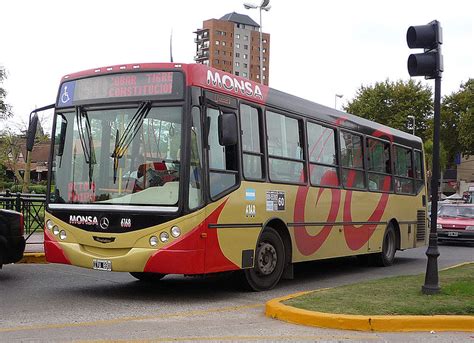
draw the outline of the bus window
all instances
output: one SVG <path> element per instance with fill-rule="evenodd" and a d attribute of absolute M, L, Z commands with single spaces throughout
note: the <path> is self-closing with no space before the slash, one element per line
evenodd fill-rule
<path fill-rule="evenodd" d="M 192 107 L 192 114 L 191 135 L 190 140 L 191 144 L 190 153 L 189 197 L 189 208 L 194 209 L 203 205 L 202 186 L 202 169 L 203 171 L 202 162 L 202 131 L 200 119 L 200 111 L 199 107 Z"/>
<path fill-rule="evenodd" d="M 308 151 L 310 166 L 310 180 L 312 185 L 329 186 L 339 186 L 339 180 L 337 170 L 337 163 L 335 137 L 335 130 L 308 121 L 307 127 L 308 145 Z"/>
<path fill-rule="evenodd" d="M 394 146 L 395 168 L 395 189 L 397 193 L 412 194 L 414 191 L 413 179 L 414 175 L 412 161 L 412 153 L 411 149 L 405 148 L 398 146 Z"/>
<path fill-rule="evenodd" d="M 250 179 L 263 179 L 262 164 L 263 155 L 261 147 L 260 132 L 261 132 L 259 111 L 255 108 L 242 103 L 240 107 L 240 112 L 242 136 L 243 169 L 244 177 Z"/>
<path fill-rule="evenodd" d="M 423 163 L 423 159 L 421 151 L 416 151 L 416 149 L 414 154 L 415 160 L 415 172 L 416 186 L 417 194 L 424 186 L 424 178 Z"/>
<path fill-rule="evenodd" d="M 268 140 L 269 170 L 271 180 L 276 181 L 294 183 L 301 183 L 305 182 L 304 165 L 302 143 L 302 122 L 271 111 L 267 111 L 266 122 L 267 126 Z"/>
<path fill-rule="evenodd" d="M 349 188 L 357 188 L 361 189 L 365 188 L 365 177 L 363 169 L 362 137 L 348 132 L 344 132 L 340 131 L 341 166 L 343 167 L 342 172 L 343 186 Z"/>
<path fill-rule="evenodd" d="M 368 138 L 367 143 L 368 181 L 368 189 L 374 191 L 392 191 L 392 179 L 391 174 L 390 151 L 390 143 Z"/>
<path fill-rule="evenodd" d="M 207 118 L 206 123 L 208 130 L 209 169 L 210 169 L 209 179 L 210 187 L 210 194 L 213 199 L 220 195 L 225 195 L 223 194 L 237 184 L 238 165 L 237 164 L 237 145 L 231 146 L 221 146 L 219 143 L 218 118 L 220 114 L 219 110 L 211 108 L 207 108 Z"/>

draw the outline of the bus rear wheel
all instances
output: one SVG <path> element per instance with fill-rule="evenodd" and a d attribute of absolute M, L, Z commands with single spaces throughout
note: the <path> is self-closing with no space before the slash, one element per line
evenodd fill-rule
<path fill-rule="evenodd" d="M 161 280 L 166 274 L 153 273 L 143 272 L 130 272 L 131 275 L 137 279 L 141 281 L 148 282 L 153 282 Z"/>
<path fill-rule="evenodd" d="M 397 247 L 397 240 L 394 228 L 392 224 L 389 224 L 386 229 L 384 234 L 382 250 L 380 253 L 375 254 L 374 259 L 375 265 L 383 267 L 392 265 L 394 261 Z"/>
<path fill-rule="evenodd" d="M 254 267 L 249 269 L 244 269 L 244 278 L 245 286 L 251 290 L 256 291 L 262 291 L 272 289 L 279 281 L 283 272 L 285 264 L 285 251 L 283 242 L 280 236 L 276 230 L 268 226 L 262 233 L 258 242 L 256 252 L 255 254 Z"/>

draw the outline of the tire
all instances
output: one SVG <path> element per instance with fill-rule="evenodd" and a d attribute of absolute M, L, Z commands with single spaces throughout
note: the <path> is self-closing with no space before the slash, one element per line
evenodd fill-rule
<path fill-rule="evenodd" d="M 131 275 L 137 279 L 144 282 L 155 282 L 161 280 L 166 274 L 153 273 L 143 272 L 130 272 Z"/>
<path fill-rule="evenodd" d="M 246 269 L 243 271 L 244 277 L 244 286 L 248 289 L 254 291 L 262 291 L 272 289 L 278 283 L 281 278 L 286 262 L 284 245 L 280 236 L 276 230 L 270 227 L 266 227 L 262 233 L 258 242 L 255 255 L 254 266 L 253 268 Z"/>
<path fill-rule="evenodd" d="M 384 235 L 383 241 L 382 252 L 374 254 L 374 264 L 377 266 L 385 267 L 393 264 L 397 247 L 397 240 L 395 230 L 392 224 L 389 224 L 386 229 Z"/>

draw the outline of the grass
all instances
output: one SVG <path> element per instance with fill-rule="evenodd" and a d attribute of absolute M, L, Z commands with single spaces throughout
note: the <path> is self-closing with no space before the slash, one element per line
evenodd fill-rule
<path fill-rule="evenodd" d="M 421 293 L 421 287 L 424 283 L 424 275 L 394 277 L 370 281 L 314 292 L 285 301 L 284 304 L 303 309 L 321 312 L 344 314 L 375 315 L 474 315 L 474 263 L 465 265 L 441 271 L 439 281 L 441 288 L 440 293 L 435 295 L 425 295 Z"/>

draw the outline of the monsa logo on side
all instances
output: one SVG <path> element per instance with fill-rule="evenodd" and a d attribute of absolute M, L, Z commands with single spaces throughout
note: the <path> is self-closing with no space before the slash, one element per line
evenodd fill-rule
<path fill-rule="evenodd" d="M 213 73 L 210 69 L 207 72 L 207 84 L 216 87 L 222 88 L 228 91 L 239 93 L 239 92 L 243 95 L 254 97 L 258 98 L 263 100 L 262 92 L 260 88 L 257 84 L 253 85 L 250 81 L 239 80 L 230 76 L 226 74 L 222 76 L 217 72 Z"/>
<path fill-rule="evenodd" d="M 69 223 L 71 224 L 84 225 L 98 225 L 98 220 L 96 216 L 90 216 L 74 215 L 70 215 L 69 219 Z"/>

